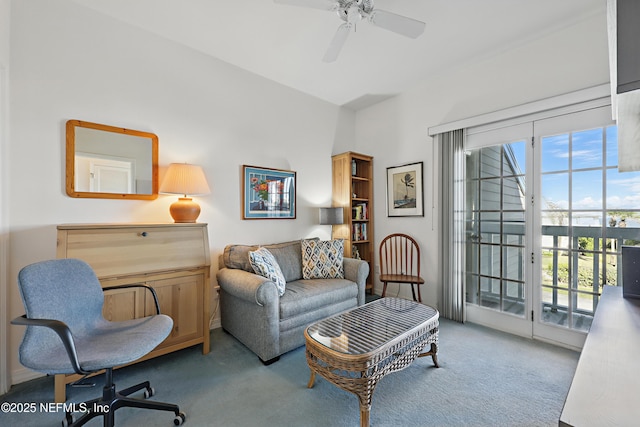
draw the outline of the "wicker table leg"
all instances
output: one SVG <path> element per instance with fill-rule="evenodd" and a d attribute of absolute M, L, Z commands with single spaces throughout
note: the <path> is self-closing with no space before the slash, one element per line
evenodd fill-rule
<path fill-rule="evenodd" d="M 362 405 L 360 407 L 360 426 L 363 427 L 370 427 L 370 406 Z"/>
<path fill-rule="evenodd" d="M 310 377 L 307 387 L 310 388 L 312 388 L 314 385 L 315 379 L 315 375 L 316 375 L 315 371 L 311 370 Z"/>
<path fill-rule="evenodd" d="M 434 364 L 436 368 L 440 368 L 439 367 L 437 356 L 437 344 L 435 343 L 431 343 L 430 350 L 430 351 L 419 354 L 418 357 L 422 357 L 431 356 Z"/>

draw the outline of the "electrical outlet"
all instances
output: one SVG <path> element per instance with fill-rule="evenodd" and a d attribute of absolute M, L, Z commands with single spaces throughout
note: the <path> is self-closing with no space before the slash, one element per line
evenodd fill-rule
<path fill-rule="evenodd" d="M 376 274 L 380 274 L 380 267 L 379 265 L 375 265 L 375 272 Z"/>

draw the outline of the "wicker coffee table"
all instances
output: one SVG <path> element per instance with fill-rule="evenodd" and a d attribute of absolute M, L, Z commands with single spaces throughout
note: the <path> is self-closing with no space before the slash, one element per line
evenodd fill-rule
<path fill-rule="evenodd" d="M 316 372 L 335 385 L 357 396 L 360 404 L 361 426 L 369 426 L 369 417 L 373 393 L 378 381 L 386 375 L 403 369 L 409 365 L 418 357 L 431 356 L 435 366 L 438 367 L 437 354 L 439 314 L 436 309 L 412 301 L 396 298 L 382 298 L 375 301 L 317 322 L 307 327 L 305 331 L 307 361 L 311 371 L 308 387 L 313 387 Z M 425 347 L 430 344 L 429 351 L 424 352 Z"/>

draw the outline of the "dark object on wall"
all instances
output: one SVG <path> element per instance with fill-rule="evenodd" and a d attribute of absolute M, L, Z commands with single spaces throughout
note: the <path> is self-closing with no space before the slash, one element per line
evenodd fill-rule
<path fill-rule="evenodd" d="M 638 18 L 640 15 L 640 3 L 635 0 L 617 0 L 617 93 L 622 93 L 634 90 L 640 89 L 640 46 L 637 42 L 640 29 L 638 25 Z"/>
<path fill-rule="evenodd" d="M 623 293 L 623 297 L 628 298 L 640 298 L 640 247 L 630 246 L 622 246 L 622 259 Z"/>

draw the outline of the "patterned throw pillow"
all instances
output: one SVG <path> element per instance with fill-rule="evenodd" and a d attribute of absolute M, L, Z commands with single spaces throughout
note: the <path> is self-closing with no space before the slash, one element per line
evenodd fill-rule
<path fill-rule="evenodd" d="M 322 278 L 326 279 L 335 278 L 344 278 L 343 259 L 344 246 L 342 238 L 328 241 L 313 240 L 302 240 L 301 244 L 302 252 L 302 269 L 303 279 L 315 279 Z"/>
<path fill-rule="evenodd" d="M 256 250 L 249 252 L 249 261 L 255 273 L 269 279 L 275 283 L 279 294 L 281 297 L 285 292 L 285 288 L 286 282 L 283 274 L 277 262 L 269 250 L 263 247 L 261 247 Z"/>

